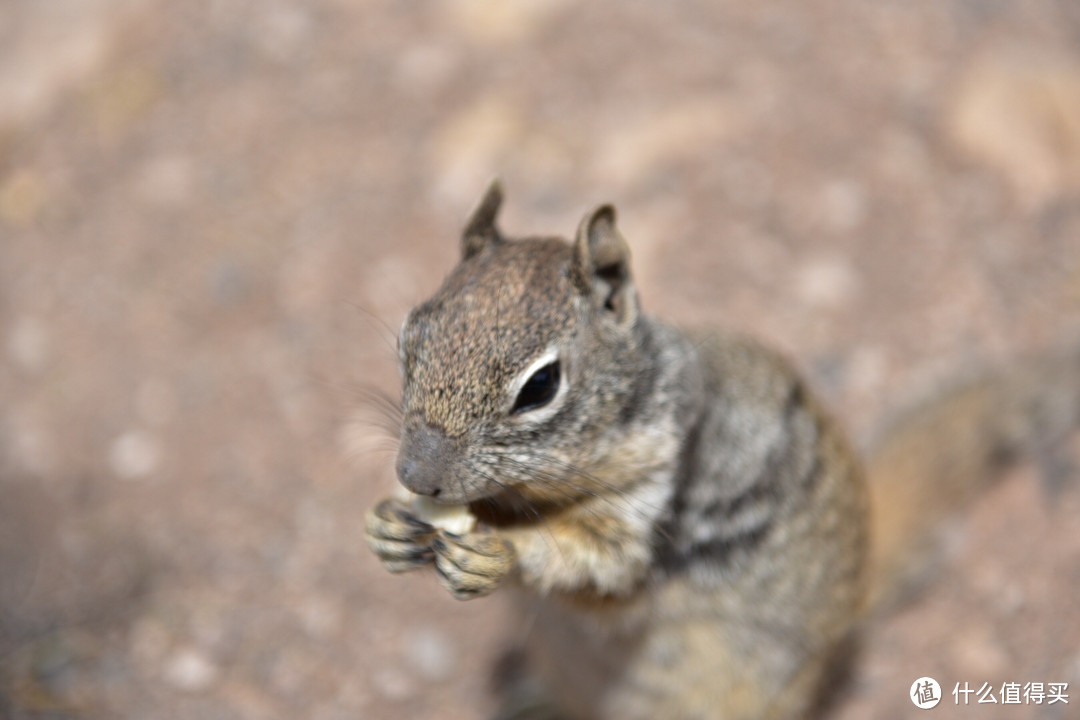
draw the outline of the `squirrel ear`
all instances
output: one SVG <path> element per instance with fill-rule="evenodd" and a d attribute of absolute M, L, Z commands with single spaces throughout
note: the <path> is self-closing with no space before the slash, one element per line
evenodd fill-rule
<path fill-rule="evenodd" d="M 462 236 L 462 259 L 467 259 L 477 254 L 490 244 L 501 241 L 501 237 L 496 225 L 496 219 L 503 197 L 501 185 L 498 180 L 493 180 L 486 191 L 481 201 L 469 218 Z"/>
<path fill-rule="evenodd" d="M 616 226 L 616 213 L 613 205 L 602 205 L 585 216 L 578 228 L 574 250 L 573 270 L 575 279 L 582 291 L 593 296 L 598 306 L 613 313 L 617 322 L 623 325 L 632 322 L 637 316 L 637 299 L 630 273 L 630 250 Z"/>

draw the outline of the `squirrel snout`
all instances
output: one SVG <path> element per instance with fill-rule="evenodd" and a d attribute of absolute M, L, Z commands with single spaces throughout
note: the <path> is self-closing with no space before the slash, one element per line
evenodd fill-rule
<path fill-rule="evenodd" d="M 397 474 L 401 483 L 412 492 L 416 494 L 434 497 L 441 493 L 443 476 L 452 452 L 451 441 L 442 430 L 425 424 L 413 430 L 406 431 L 400 447 L 396 465 Z"/>

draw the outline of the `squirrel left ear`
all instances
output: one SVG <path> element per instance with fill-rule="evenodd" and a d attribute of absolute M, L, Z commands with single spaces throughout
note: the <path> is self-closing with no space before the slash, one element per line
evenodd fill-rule
<path fill-rule="evenodd" d="M 619 324 L 629 324 L 636 318 L 638 310 L 636 292 L 630 275 L 630 253 L 629 248 L 616 226 L 616 212 L 612 205 L 607 204 L 599 207 L 586 215 L 579 226 L 575 240 L 573 269 L 576 282 L 582 291 L 593 296 L 597 306 L 612 313 Z"/>
<path fill-rule="evenodd" d="M 462 236 L 462 259 L 467 259 L 477 254 L 490 244 L 502 241 L 496 225 L 496 220 L 503 197 L 501 185 L 498 180 L 493 180 L 486 191 L 481 201 L 469 218 Z"/>

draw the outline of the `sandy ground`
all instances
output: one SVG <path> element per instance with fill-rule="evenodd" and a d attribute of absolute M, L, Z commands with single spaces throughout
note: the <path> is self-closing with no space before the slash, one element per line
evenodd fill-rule
<path fill-rule="evenodd" d="M 341 1 L 6 0 L 0 3 L 0 717 L 51 718 L 482 718 L 491 708 L 486 667 L 516 629 L 497 598 L 459 605 L 425 576 L 394 578 L 380 568 L 362 543 L 362 512 L 392 487 L 393 442 L 383 437 L 361 451 L 363 387 L 397 392 L 392 336 L 408 307 L 430 293 L 455 261 L 460 224 L 491 176 L 501 176 L 509 195 L 502 226 L 510 233 L 570 233 L 589 205 L 615 201 L 647 310 L 684 323 L 736 326 L 763 337 L 793 356 L 858 439 L 888 413 L 944 379 L 1080 338 L 1080 5 L 1073 0 L 821 2 L 629 2 Z M 911 718 L 908 685 L 923 674 L 938 678 L 947 694 L 935 717 L 1080 718 L 1080 494 L 1074 482 L 1050 489 L 1032 463 L 1012 472 L 948 531 L 946 566 L 922 598 L 870 632 L 838 718 Z M 955 684 L 1070 682 L 1070 705 L 954 705 Z"/>

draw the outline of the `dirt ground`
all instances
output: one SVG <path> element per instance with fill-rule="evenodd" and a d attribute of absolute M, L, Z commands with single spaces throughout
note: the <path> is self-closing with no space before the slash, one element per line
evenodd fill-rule
<path fill-rule="evenodd" d="M 455 261 L 460 224 L 490 178 L 500 175 L 509 194 L 502 225 L 510 233 L 570 233 L 591 204 L 615 201 L 647 310 L 682 323 L 736 326 L 760 335 L 792 356 L 859 440 L 893 410 L 946 379 L 1080 338 L 1080 4 L 1076 0 L 686 1 L 484 1 L 1 0 L 0 5 L 0 718 L 481 719 L 491 710 L 486 668 L 516 629 L 497 598 L 457 604 L 427 576 L 391 576 L 379 567 L 361 540 L 363 510 L 393 486 L 393 442 L 364 425 L 363 388 L 397 392 L 393 334 L 408 308 L 433 290 Z M 946 695 L 935 717 L 1080 718 L 1080 491 L 1075 480 L 1053 488 L 1031 462 L 1014 470 L 947 532 L 945 568 L 920 599 L 868 632 L 855 675 L 835 714 L 842 719 L 917 717 L 907 690 L 920 675 L 938 678 Z M 955 706 L 955 684 L 1069 683 L 1070 704 Z M 1080 441 L 1061 456 L 1080 463 Z"/>

